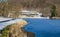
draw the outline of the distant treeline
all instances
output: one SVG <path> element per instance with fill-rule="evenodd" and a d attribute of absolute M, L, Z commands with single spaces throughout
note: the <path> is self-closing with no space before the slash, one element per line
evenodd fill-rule
<path fill-rule="evenodd" d="M 15 12 L 14 16 L 16 13 L 18 16 L 19 13 L 18 12 L 22 9 L 32 10 L 36 10 L 43 13 L 44 16 L 50 16 L 50 10 L 52 5 L 55 5 L 56 7 L 57 13 L 58 15 L 56 16 L 60 16 L 59 12 L 60 12 L 59 8 L 60 10 L 59 0 L 54 1 L 56 0 L 51 1 L 53 0 L 7 0 L 7 2 L 2 1 L 0 4 L 0 16 L 8 16 L 9 12 L 12 13 L 13 13 L 14 10 Z"/>

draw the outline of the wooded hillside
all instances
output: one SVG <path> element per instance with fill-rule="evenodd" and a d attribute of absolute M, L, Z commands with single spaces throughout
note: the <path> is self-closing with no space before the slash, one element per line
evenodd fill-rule
<path fill-rule="evenodd" d="M 59 16 L 60 18 L 60 13 L 59 15 L 60 11 L 60 0 L 9 0 L 7 1 L 9 2 L 3 3 L 8 5 L 6 6 L 7 8 L 7 12 L 11 11 L 15 10 L 13 11 L 18 11 L 22 9 L 32 10 L 36 10 L 43 13 L 44 16 L 50 16 L 50 12 L 51 6 L 55 5 L 56 7 L 57 16 Z M 2 11 L 1 8 L 0 11 Z M 1 4 L 1 3 L 0 2 L 0 4 Z M 8 3 L 9 4 L 7 4 L 7 3 Z M 6 12 L 6 9 L 5 10 Z M 5 13 L 5 12 L 4 11 L 4 13 Z"/>

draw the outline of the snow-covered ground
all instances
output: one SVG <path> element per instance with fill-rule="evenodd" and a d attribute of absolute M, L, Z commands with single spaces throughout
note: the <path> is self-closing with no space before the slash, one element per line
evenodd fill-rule
<path fill-rule="evenodd" d="M 3 17 L 0 17 L 0 30 L 9 25 L 16 23 L 16 22 L 19 22 L 22 21 L 22 19 L 15 19 L 15 20 L 11 20 L 11 19 L 13 19 L 13 18 L 3 18 Z M 10 21 L 6 21 L 6 20 L 10 20 Z M 6 22 L 2 22 L 2 21 L 6 21 Z M 2 22 L 2 23 L 1 22 Z"/>
<path fill-rule="evenodd" d="M 23 18 L 34 18 L 45 19 L 49 19 L 49 17 L 20 17 Z"/>
<path fill-rule="evenodd" d="M 10 20 L 14 18 L 8 18 L 0 17 L 0 21 Z"/>

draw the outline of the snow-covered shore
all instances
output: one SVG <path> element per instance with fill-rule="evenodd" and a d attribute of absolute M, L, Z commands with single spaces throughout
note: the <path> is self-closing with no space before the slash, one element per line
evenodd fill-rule
<path fill-rule="evenodd" d="M 16 23 L 16 22 L 21 22 L 23 19 L 15 19 L 15 20 L 11 20 L 11 19 L 13 19 L 13 18 L 3 18 L 3 17 L 0 17 L 0 30 L 7 26 Z M 6 20 L 10 20 L 10 21 L 6 21 Z M 2 21 L 6 21 L 6 22 L 2 22 Z M 2 23 L 1 23 L 2 22 Z"/>
<path fill-rule="evenodd" d="M 9 25 L 13 24 L 17 22 L 20 22 L 24 19 L 18 18 L 20 19 L 16 18 L 18 19 L 10 18 L 0 17 L 0 30 Z M 49 19 L 49 17 L 33 17 L 34 18 L 45 19 Z M 31 17 L 27 17 L 25 18 L 24 16 L 23 18 L 27 19 L 26 18 L 33 18 Z"/>

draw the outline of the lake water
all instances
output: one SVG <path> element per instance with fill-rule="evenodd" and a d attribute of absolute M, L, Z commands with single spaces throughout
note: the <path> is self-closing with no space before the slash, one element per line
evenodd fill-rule
<path fill-rule="evenodd" d="M 33 18 L 35 19 L 32 18 L 28 19 L 30 18 L 26 19 L 25 19 L 28 23 L 25 27 L 24 25 L 24 30 L 28 32 L 31 32 L 35 34 L 35 37 L 60 37 L 60 20 L 58 19 L 52 20 L 54 19 L 39 19 Z"/>

